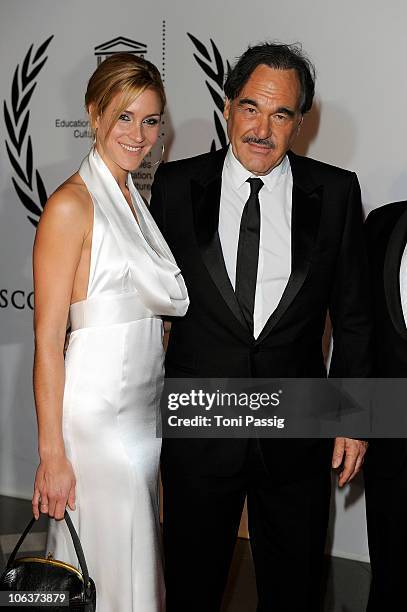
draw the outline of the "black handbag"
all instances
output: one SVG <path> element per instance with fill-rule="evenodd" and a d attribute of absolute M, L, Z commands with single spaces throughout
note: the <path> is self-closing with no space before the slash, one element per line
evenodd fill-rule
<path fill-rule="evenodd" d="M 66 510 L 64 518 L 70 532 L 75 550 L 78 558 L 81 571 L 70 564 L 54 559 L 50 553 L 47 558 L 35 557 L 28 557 L 16 558 L 19 548 L 35 522 L 34 517 L 29 523 L 17 543 L 0 578 L 0 590 L 4 599 L 4 592 L 22 591 L 26 592 L 47 594 L 64 591 L 68 592 L 69 606 L 58 605 L 58 600 L 53 605 L 35 606 L 35 599 L 30 601 L 34 603 L 28 607 L 24 606 L 19 607 L 17 599 L 21 601 L 20 596 L 15 595 L 15 604 L 7 608 L 11 610 L 27 610 L 41 612 L 49 611 L 56 612 L 96 612 L 96 590 L 94 582 L 89 576 L 88 570 L 80 540 Z"/>

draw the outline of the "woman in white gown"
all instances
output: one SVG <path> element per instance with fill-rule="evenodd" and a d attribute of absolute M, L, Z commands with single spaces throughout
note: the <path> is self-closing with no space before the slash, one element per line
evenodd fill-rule
<path fill-rule="evenodd" d="M 40 511 L 61 520 L 67 505 L 80 537 L 90 571 L 97 587 L 97 612 L 161 612 L 164 608 L 164 598 L 158 502 L 158 473 L 161 442 L 156 436 L 156 421 L 163 382 L 163 315 L 182 316 L 188 307 L 188 297 L 181 274 L 168 247 L 133 184 L 130 173 L 136 169 L 158 139 L 165 96 L 159 72 L 151 63 L 128 54 L 116 54 L 99 65 L 89 82 L 85 100 L 95 135 L 95 144 L 77 172 L 58 188 L 47 203 L 38 228 L 34 249 L 35 337 L 34 387 L 38 419 L 40 463 L 34 484 L 33 513 L 38 518 Z M 51 521 L 47 547 L 56 558 L 77 566 L 77 559 L 64 521 Z M 65 361 L 63 356 L 67 318 L 71 328 Z"/>

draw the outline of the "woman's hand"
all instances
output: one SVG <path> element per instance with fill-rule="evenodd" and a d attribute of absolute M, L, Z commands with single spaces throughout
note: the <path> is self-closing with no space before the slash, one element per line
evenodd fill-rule
<path fill-rule="evenodd" d="M 42 459 L 36 473 L 32 503 L 34 517 L 38 520 L 41 511 L 56 519 L 62 519 L 64 515 L 67 504 L 71 510 L 75 510 L 75 488 L 76 482 L 75 477 L 71 463 L 67 459 L 65 455 L 58 455 L 51 458 Z"/>

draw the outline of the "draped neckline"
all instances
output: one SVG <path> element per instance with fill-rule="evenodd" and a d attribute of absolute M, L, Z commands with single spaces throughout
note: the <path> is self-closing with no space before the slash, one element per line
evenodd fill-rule
<path fill-rule="evenodd" d="M 97 150 L 94 146 L 82 163 L 79 172 L 94 201 L 101 209 L 108 221 L 117 243 L 124 257 L 128 262 L 131 275 L 142 300 L 149 309 L 158 314 L 176 316 L 182 316 L 186 311 L 189 303 L 187 291 L 180 271 L 166 242 L 154 221 L 143 199 L 135 187 L 130 172 L 127 181 L 132 202 L 137 217 L 136 219 L 119 185 Z"/>

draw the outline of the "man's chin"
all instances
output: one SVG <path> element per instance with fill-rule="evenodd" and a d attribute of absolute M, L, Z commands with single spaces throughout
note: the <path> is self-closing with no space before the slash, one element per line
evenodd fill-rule
<path fill-rule="evenodd" d="M 233 150 L 235 156 L 242 165 L 250 172 L 257 175 L 265 175 L 269 173 L 279 162 L 275 159 L 275 155 L 271 156 L 266 156 L 263 152 L 257 153 L 246 154 L 251 152 L 239 150 L 237 155 Z M 268 148 L 267 152 L 270 154 L 270 150 Z"/>
<path fill-rule="evenodd" d="M 255 161 L 245 166 L 248 170 L 254 174 L 259 175 L 265 175 L 269 173 L 274 168 L 274 164 L 273 162 L 267 163 L 269 164 L 263 163 L 257 163 Z"/>

